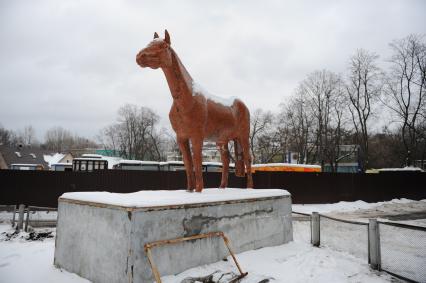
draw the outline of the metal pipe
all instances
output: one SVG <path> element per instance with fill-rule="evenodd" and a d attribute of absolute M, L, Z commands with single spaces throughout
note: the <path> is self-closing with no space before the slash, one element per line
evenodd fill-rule
<path fill-rule="evenodd" d="M 195 235 L 187 237 L 176 238 L 176 239 L 161 240 L 145 244 L 144 249 L 146 253 L 155 279 L 157 283 L 161 283 L 161 277 L 152 257 L 152 254 L 150 249 L 159 246 L 180 243 L 186 241 L 201 239 L 213 237 L 222 237 L 227 248 L 241 275 L 235 279 L 240 279 L 246 276 L 248 273 L 243 271 L 240 266 L 229 244 L 229 239 L 225 236 L 223 232 L 210 232 L 208 233 Z"/>

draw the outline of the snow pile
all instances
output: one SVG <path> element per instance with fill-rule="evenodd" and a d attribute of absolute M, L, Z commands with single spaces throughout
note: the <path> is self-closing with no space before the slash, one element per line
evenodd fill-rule
<path fill-rule="evenodd" d="M 211 94 L 207 91 L 200 85 L 194 81 L 192 83 L 192 90 L 193 96 L 198 95 L 202 95 L 207 99 L 219 104 L 221 104 L 225 106 L 232 106 L 232 105 L 237 98 L 238 100 L 238 98 L 234 96 L 226 99 L 226 98 L 219 97 L 212 94 Z"/>
<path fill-rule="evenodd" d="M 292 206 L 294 212 L 298 212 L 311 214 L 313 212 L 323 213 L 340 212 L 346 212 L 359 210 L 366 209 L 373 209 L 380 206 L 387 204 L 406 204 L 414 201 L 403 198 L 400 199 L 394 199 L 390 201 L 373 203 L 369 203 L 360 200 L 352 202 L 348 202 L 342 201 L 337 203 L 327 204 L 295 204 Z"/>
<path fill-rule="evenodd" d="M 59 163 L 59 161 L 65 157 L 65 154 L 57 153 L 56 153 L 52 155 L 43 155 L 43 157 L 44 161 L 48 163 L 49 167 L 50 167 L 54 164 Z"/>
<path fill-rule="evenodd" d="M 284 245 L 259 249 L 242 253 L 236 256 L 239 263 L 244 272 L 248 272 L 248 276 L 241 281 L 245 283 L 272 282 L 366 282 L 370 283 L 377 282 L 392 282 L 391 276 L 383 274 L 376 274 L 370 271 L 367 261 L 352 256 L 346 253 L 334 251 L 328 248 L 317 248 L 313 247 L 308 243 L 296 238 L 297 233 L 295 228 L 295 241 Z M 238 270 L 230 257 L 227 260 L 193 268 L 176 275 L 162 276 L 162 283 L 173 283 L 180 282 L 184 279 L 190 277 L 205 276 L 213 273 L 217 271 L 222 274 L 230 272 L 238 274 Z"/>
<path fill-rule="evenodd" d="M 201 193 L 190 193 L 184 190 L 170 191 L 161 190 L 159 191 L 141 191 L 127 194 L 104 192 L 82 192 L 64 193 L 61 198 L 66 199 L 106 204 L 129 207 L 152 207 L 176 205 L 206 203 L 225 201 L 272 197 L 286 196 L 290 194 L 286 190 L 270 189 L 260 190 L 227 188 L 225 189 L 206 189 Z"/>
<path fill-rule="evenodd" d="M 413 171 L 420 172 L 424 171 L 422 169 L 418 167 L 406 166 L 407 167 L 399 168 L 384 168 L 378 169 L 379 172 L 383 172 L 396 171 L 394 172 L 401 171 Z"/>

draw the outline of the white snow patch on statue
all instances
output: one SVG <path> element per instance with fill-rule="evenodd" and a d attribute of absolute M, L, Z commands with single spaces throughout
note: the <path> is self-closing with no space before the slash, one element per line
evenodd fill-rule
<path fill-rule="evenodd" d="M 192 92 L 193 96 L 198 95 L 202 95 L 207 99 L 219 104 L 221 104 L 225 106 L 232 106 L 234 102 L 238 97 L 233 96 L 229 98 L 224 98 L 211 94 L 207 91 L 200 85 L 194 81 L 192 83 Z"/>

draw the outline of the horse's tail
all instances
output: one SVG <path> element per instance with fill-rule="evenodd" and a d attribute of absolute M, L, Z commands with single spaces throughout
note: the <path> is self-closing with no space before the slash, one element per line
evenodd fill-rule
<path fill-rule="evenodd" d="M 244 177 L 245 175 L 245 168 L 243 156 L 243 151 L 241 145 L 238 140 L 239 139 L 234 139 L 235 160 L 235 175 L 239 177 Z"/>

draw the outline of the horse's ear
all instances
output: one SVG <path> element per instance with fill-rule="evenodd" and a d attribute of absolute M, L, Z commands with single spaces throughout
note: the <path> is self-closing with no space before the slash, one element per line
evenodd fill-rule
<path fill-rule="evenodd" d="M 171 44 L 170 37 L 169 33 L 168 32 L 166 28 L 165 33 L 165 42 L 169 44 L 170 45 Z"/>
<path fill-rule="evenodd" d="M 154 39 L 159 38 L 159 36 L 157 32 L 155 32 L 154 35 Z"/>

